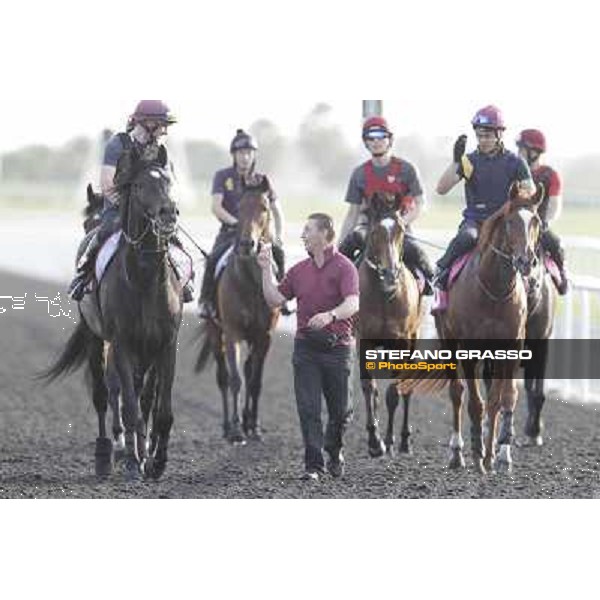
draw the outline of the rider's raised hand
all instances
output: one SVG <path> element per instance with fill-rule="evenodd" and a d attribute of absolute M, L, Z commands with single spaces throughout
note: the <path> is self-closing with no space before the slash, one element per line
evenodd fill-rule
<path fill-rule="evenodd" d="M 455 142 L 453 150 L 453 159 L 455 163 L 460 164 L 462 157 L 465 153 L 467 140 L 467 135 L 463 135 L 465 134 L 459 136 Z"/>
<path fill-rule="evenodd" d="M 272 251 L 271 244 L 263 243 L 259 252 L 257 256 L 257 260 L 260 266 L 263 270 L 267 270 L 271 268 L 272 260 Z"/>

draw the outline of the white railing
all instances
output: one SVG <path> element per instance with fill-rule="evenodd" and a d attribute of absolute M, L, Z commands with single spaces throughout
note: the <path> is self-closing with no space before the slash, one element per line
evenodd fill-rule
<path fill-rule="evenodd" d="M 555 324 L 552 338 L 567 340 L 598 338 L 600 324 L 595 322 L 593 307 L 598 311 L 600 304 L 600 278 L 591 276 L 573 276 L 571 280 L 570 292 L 563 299 L 564 306 L 563 310 L 559 310 Z M 548 386 L 559 390 L 565 399 L 578 400 L 582 402 L 600 402 L 600 379 L 566 379 L 564 380 L 549 380 Z M 598 358 L 587 355 L 583 359 L 588 361 L 584 368 L 589 371 L 593 361 Z M 570 357 L 571 353 L 565 351 L 565 357 Z"/>

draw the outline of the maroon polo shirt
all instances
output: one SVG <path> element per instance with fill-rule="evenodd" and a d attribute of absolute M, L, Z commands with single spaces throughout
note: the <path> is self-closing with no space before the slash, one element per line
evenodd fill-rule
<path fill-rule="evenodd" d="M 311 256 L 292 267 L 278 287 L 281 294 L 288 300 L 297 298 L 297 328 L 296 337 L 302 339 L 304 331 L 308 329 L 308 322 L 316 314 L 331 311 L 342 303 L 345 298 L 351 295 L 358 295 L 359 291 L 358 271 L 352 262 L 337 250 L 333 245 L 325 249 L 323 266 L 319 268 Z M 340 344 L 348 345 L 352 343 L 353 318 L 337 320 L 324 328 L 335 333 L 340 337 Z"/>

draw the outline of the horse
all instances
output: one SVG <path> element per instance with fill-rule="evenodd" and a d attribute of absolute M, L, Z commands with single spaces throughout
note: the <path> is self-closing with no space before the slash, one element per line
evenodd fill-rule
<path fill-rule="evenodd" d="M 458 277 L 450 289 L 447 310 L 435 316 L 436 328 L 444 346 L 454 351 L 465 345 L 463 340 L 478 340 L 482 342 L 497 340 L 513 340 L 516 347 L 525 339 L 528 317 L 527 293 L 523 277 L 528 278 L 536 261 L 536 246 L 539 238 L 540 222 L 537 212 L 544 191 L 539 185 L 535 196 L 520 198 L 514 185 L 507 202 L 483 223 L 477 245 Z M 514 433 L 513 414 L 517 399 L 517 378 L 518 359 L 497 361 L 493 364 L 494 377 L 489 390 L 487 407 L 488 427 L 484 451 L 482 421 L 484 407 L 475 371 L 482 361 L 473 358 L 460 361 L 468 389 L 468 408 L 471 421 L 471 440 L 473 457 L 477 470 L 483 474 L 495 468 L 504 471 L 512 470 L 511 444 Z M 450 442 L 451 457 L 449 468 L 464 468 L 462 430 L 462 405 L 464 386 L 455 370 L 448 373 L 453 411 L 453 431 Z M 498 413 L 502 407 L 502 418 L 498 437 L 499 453 L 495 461 L 495 437 Z"/>
<path fill-rule="evenodd" d="M 201 346 L 194 372 L 200 373 L 205 367 L 211 354 L 215 357 L 217 365 L 216 381 L 222 397 L 223 415 L 223 435 L 234 445 L 246 444 L 247 438 L 259 442 L 262 438 L 262 432 L 258 417 L 258 405 L 262 387 L 263 366 L 271 343 L 271 337 L 279 316 L 279 309 L 271 309 L 265 301 L 262 289 L 261 270 L 256 259 L 261 243 L 269 240 L 270 209 L 267 193 L 269 189 L 267 180 L 263 178 L 257 181 L 244 184 L 244 191 L 240 201 L 238 222 L 234 246 L 217 284 L 217 321 L 209 320 L 201 326 L 199 336 Z M 245 381 L 245 402 L 241 423 L 239 413 L 242 382 L 240 371 L 240 350 L 243 342 L 247 344 L 248 352 L 243 368 Z M 229 418 L 229 392 L 232 398 L 232 414 Z"/>
<path fill-rule="evenodd" d="M 359 267 L 360 308 L 356 334 L 357 342 L 360 348 L 360 340 L 381 339 L 397 339 L 399 346 L 412 350 L 415 346 L 422 319 L 421 297 L 415 278 L 402 261 L 402 251 L 406 225 L 398 214 L 396 200 L 393 194 L 374 194 L 367 213 L 369 221 L 364 257 Z M 388 413 L 388 422 L 384 445 L 379 432 L 378 416 L 379 390 L 369 371 L 363 370 L 361 374 L 361 386 L 366 405 L 368 440 L 368 452 L 371 457 L 380 457 L 385 452 L 392 455 L 395 442 L 394 433 L 394 415 L 399 402 L 398 387 L 391 383 L 386 390 L 386 402 Z M 410 431 L 408 423 L 411 392 L 403 393 L 404 411 L 399 450 L 402 454 L 411 452 Z"/>
<path fill-rule="evenodd" d="M 182 286 L 167 256 L 169 243 L 176 231 L 179 211 L 171 195 L 172 177 L 165 165 L 143 163 L 130 168 L 121 177 L 125 197 L 120 204 L 122 233 L 118 247 L 101 281 L 79 302 L 80 321 L 61 354 L 43 376 L 50 381 L 79 367 L 87 360 L 88 372 L 91 377 L 92 398 L 98 418 L 99 433 L 96 442 L 96 473 L 100 478 L 109 475 L 112 469 L 112 442 L 106 435 L 107 389 L 106 370 L 110 364 L 114 364 L 122 394 L 122 416 L 125 433 L 124 467 L 126 479 L 138 479 L 142 473 L 147 477 L 159 479 L 166 469 L 168 441 L 173 420 L 171 395 L 176 363 L 177 338 L 182 317 Z M 146 443 L 151 412 L 152 416 L 150 443 Z M 79 256 L 85 247 L 86 237 L 79 250 Z M 112 355 L 112 359 L 105 357 L 107 349 Z"/>
<path fill-rule="evenodd" d="M 557 300 L 557 293 L 550 275 L 545 268 L 543 250 L 540 249 L 540 259 L 530 280 L 530 287 L 528 297 L 528 315 L 526 327 L 526 334 L 525 347 L 534 349 L 532 361 L 524 361 L 524 385 L 527 398 L 527 418 L 524 430 L 527 446 L 539 446 L 543 444 L 541 411 L 545 401 L 544 380 L 547 362 L 549 339 L 552 333 Z"/>

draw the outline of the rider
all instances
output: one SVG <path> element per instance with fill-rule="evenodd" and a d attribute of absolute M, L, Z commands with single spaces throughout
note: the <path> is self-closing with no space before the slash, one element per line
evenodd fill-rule
<path fill-rule="evenodd" d="M 520 156 L 526 160 L 531 170 L 533 178 L 536 183 L 542 183 L 544 187 L 544 197 L 538 211 L 539 215 L 542 220 L 542 233 L 540 241 L 543 250 L 549 253 L 559 269 L 562 280 L 558 286 L 558 291 L 562 296 L 567 292 L 568 282 L 565 267 L 565 254 L 559 237 L 549 229 L 549 223 L 560 216 L 562 205 L 562 184 L 559 174 L 549 166 L 542 164 L 541 156 L 546 150 L 546 140 L 544 134 L 536 129 L 526 129 L 521 131 L 516 141 Z"/>
<path fill-rule="evenodd" d="M 264 176 L 255 171 L 257 146 L 256 140 L 242 129 L 238 129 L 229 146 L 233 161 L 233 166 L 217 171 L 214 176 L 212 190 L 212 212 L 222 224 L 213 246 L 210 256 L 206 261 L 204 274 L 199 301 L 199 318 L 212 318 L 216 317 L 215 296 L 215 269 L 219 259 L 235 240 L 239 206 L 243 193 L 243 182 Z M 284 220 L 280 204 L 270 182 L 268 195 L 274 220 L 275 236 L 272 247 L 274 260 L 277 267 L 277 279 L 282 279 L 284 272 L 284 255 L 282 245 L 282 236 Z"/>
<path fill-rule="evenodd" d="M 112 135 L 106 146 L 100 173 L 100 186 L 104 199 L 104 209 L 101 216 L 101 222 L 78 262 L 75 276 L 69 287 L 69 296 L 78 302 L 83 298 L 86 286 L 93 273 L 93 269 L 97 253 L 107 239 L 120 228 L 119 203 L 123 196 L 127 182 L 119 182 L 120 173 L 129 171 L 132 163 L 137 161 L 164 166 L 172 171 L 172 165 L 169 160 L 164 142 L 168 126 L 178 122 L 167 105 L 161 100 L 141 100 L 128 120 L 126 131 Z M 184 303 L 194 299 L 191 280 L 183 290 Z M 181 243 L 175 236 L 173 242 L 181 248 Z"/>
<path fill-rule="evenodd" d="M 366 241 L 367 227 L 366 211 L 373 195 L 378 192 L 395 194 L 398 199 L 398 209 L 406 225 L 407 234 L 404 238 L 403 255 L 405 264 L 414 272 L 415 266 L 422 272 L 426 280 L 424 294 L 431 295 L 432 291 L 430 283 L 433 276 L 433 270 L 427 256 L 410 235 L 411 231 L 410 224 L 419 216 L 423 203 L 423 192 L 416 169 L 412 164 L 401 158 L 392 155 L 393 134 L 384 118 L 377 116 L 365 119 L 362 132 L 363 141 L 372 158 L 355 169 L 350 180 L 345 200 L 350 205 L 340 233 L 340 251 L 352 260 L 356 260 L 356 252 L 362 252 Z"/>
<path fill-rule="evenodd" d="M 446 290 L 451 265 L 459 257 L 475 247 L 481 224 L 507 201 L 512 183 L 518 183 L 520 195 L 531 195 L 535 188 L 528 165 L 522 158 L 505 149 L 502 138 L 505 126 L 501 111 L 492 104 L 478 110 L 471 122 L 479 145 L 475 151 L 465 155 L 467 135 L 460 135 L 454 144 L 453 161 L 440 178 L 436 190 L 438 194 L 445 195 L 464 178 L 465 184 L 466 208 L 457 234 L 451 241 L 443 256 L 437 262 L 437 270 L 435 284 L 441 290 Z"/>

